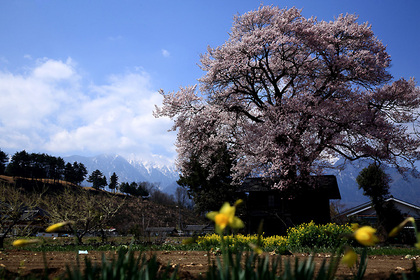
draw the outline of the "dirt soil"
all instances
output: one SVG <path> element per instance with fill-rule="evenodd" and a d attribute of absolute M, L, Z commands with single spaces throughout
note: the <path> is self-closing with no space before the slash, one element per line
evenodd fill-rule
<path fill-rule="evenodd" d="M 197 278 L 201 275 L 204 276 L 208 268 L 208 253 L 201 251 L 158 251 L 145 253 L 150 256 L 155 254 L 162 265 L 168 264 L 172 266 L 179 265 L 179 270 L 181 274 L 181 279 L 192 279 Z M 420 256 L 370 256 L 368 262 L 365 279 L 386 279 L 392 274 L 401 275 L 401 273 L 409 273 L 413 265 L 413 260 L 420 267 Z M 0 251 L 0 267 L 16 275 L 39 274 L 43 271 L 44 265 L 42 253 L 20 250 L 8 250 L 6 251 Z M 50 272 L 51 279 L 62 274 L 65 270 L 67 265 L 71 266 L 76 264 L 76 254 L 73 252 L 46 252 L 46 258 Z M 95 262 L 100 262 L 104 253 L 107 259 L 116 258 L 116 252 L 105 252 L 89 251 L 87 255 L 79 255 L 83 261 L 86 256 Z M 346 266 L 340 264 L 337 274 L 339 278 L 344 279 L 351 276 L 353 272 Z M 327 254 L 316 254 L 315 259 L 317 268 L 324 259 L 331 257 Z M 282 256 L 283 259 L 296 257 L 301 258 L 307 258 L 308 254 L 296 254 L 293 256 Z M 215 256 L 211 253 L 210 258 L 215 260 Z"/>

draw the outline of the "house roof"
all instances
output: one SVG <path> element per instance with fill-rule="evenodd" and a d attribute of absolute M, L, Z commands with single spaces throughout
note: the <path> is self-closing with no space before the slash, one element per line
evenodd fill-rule
<path fill-rule="evenodd" d="M 336 216 L 342 216 L 349 217 L 357 215 L 370 210 L 373 210 L 373 204 L 371 201 L 359 205 L 349 209 L 338 215 Z M 419 213 L 419 218 L 420 216 L 420 206 L 415 205 L 399 199 L 392 197 L 389 198 L 384 201 L 388 202 L 392 202 L 398 204 L 407 208 L 412 209 L 412 211 Z"/>
<path fill-rule="evenodd" d="M 341 197 L 338 186 L 336 178 L 334 175 L 323 175 L 321 176 L 312 176 L 313 182 L 313 187 L 312 191 L 316 191 L 319 196 L 319 194 L 328 196 L 329 199 L 341 199 Z M 272 187 L 275 183 L 279 182 L 279 179 L 257 178 L 247 178 L 239 188 L 239 192 L 260 192 L 273 191 Z M 312 192 L 309 189 L 308 192 Z"/>
<path fill-rule="evenodd" d="M 214 228 L 213 226 L 208 224 L 209 225 L 186 225 L 184 229 L 186 231 L 202 231 L 207 229 L 209 230 L 213 230 Z"/>
<path fill-rule="evenodd" d="M 150 227 L 146 228 L 146 231 L 151 232 L 172 232 L 176 230 L 176 228 L 174 227 Z"/>

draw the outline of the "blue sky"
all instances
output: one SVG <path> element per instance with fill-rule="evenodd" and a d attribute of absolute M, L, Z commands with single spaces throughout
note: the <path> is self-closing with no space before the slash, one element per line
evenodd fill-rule
<path fill-rule="evenodd" d="M 289 1 L 201 1 L 197 0 L 169 1 L 115 0 L 67 1 L 23 0 L 17 1 L 5 0 L 0 2 L 0 133 L 0 149 L 10 154 L 25 149 L 29 152 L 44 152 L 55 156 L 113 154 L 120 154 L 126 157 L 147 160 L 173 161 L 176 156 L 174 145 L 176 134 L 167 132 L 172 123 L 166 119 L 156 119 L 151 115 L 155 104 L 159 105 L 162 99 L 157 90 L 173 91 L 182 86 L 194 84 L 203 74 L 197 65 L 200 54 L 206 51 L 207 46 L 215 47 L 224 43 L 227 39 L 234 15 L 257 9 L 260 4 L 300 8 L 305 17 L 315 16 L 320 20 L 332 20 L 341 13 L 358 14 L 360 23 L 368 21 L 376 35 L 385 44 L 392 59 L 391 74 L 395 77 L 415 77 L 420 80 L 420 0 L 387 1 L 383 0 L 346 1 L 342 0 L 326 1 L 303 0 Z"/>

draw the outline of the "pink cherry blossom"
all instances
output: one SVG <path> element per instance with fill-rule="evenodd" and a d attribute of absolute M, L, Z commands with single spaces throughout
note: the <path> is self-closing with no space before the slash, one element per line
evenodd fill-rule
<path fill-rule="evenodd" d="M 415 131 L 406 124 L 416 124 L 420 102 L 420 91 L 413 79 L 401 79 L 394 81 L 388 70 L 391 60 L 382 42 L 375 36 L 368 23 L 358 23 L 356 15 L 340 15 L 333 21 L 328 22 L 303 17 L 296 8 L 286 9 L 270 6 L 261 6 L 257 10 L 235 17 L 229 39 L 223 45 L 209 49 L 200 59 L 200 66 L 206 73 L 199 81 L 198 86 L 185 87 L 176 92 L 168 93 L 162 92 L 164 99 L 163 107 L 156 108 L 155 115 L 171 117 L 174 122 L 173 130 L 178 132 L 176 145 L 178 154 L 177 164 L 185 177 L 188 173 L 187 163 L 192 155 L 199 157 L 202 164 L 212 170 L 216 170 L 208 158 L 224 142 L 234 157 L 233 178 L 238 182 L 248 176 L 276 176 L 282 178 L 278 187 L 292 187 L 308 180 L 310 174 L 319 174 L 330 165 L 329 158 L 338 156 L 351 160 L 370 158 L 401 167 L 411 165 L 417 157 L 420 141 Z"/>

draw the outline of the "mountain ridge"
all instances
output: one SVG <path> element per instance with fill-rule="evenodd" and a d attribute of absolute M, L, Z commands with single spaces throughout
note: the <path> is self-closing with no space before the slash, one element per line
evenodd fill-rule
<path fill-rule="evenodd" d="M 139 182 L 146 181 L 154 184 L 162 191 L 169 194 L 174 194 L 178 185 L 176 182 L 179 178 L 179 174 L 174 165 L 157 163 L 132 159 L 127 159 L 119 155 L 108 155 L 105 154 L 92 157 L 78 156 L 63 157 L 66 162 L 72 163 L 75 161 L 83 163 L 86 167 L 89 175 L 94 170 L 98 169 L 109 179 L 114 171 L 118 177 L 118 182 Z M 361 170 L 369 165 L 369 161 L 357 161 L 352 163 L 348 163 L 343 170 L 336 169 L 326 170 L 325 174 L 336 175 L 337 181 L 342 198 L 340 201 L 344 208 L 350 208 L 369 201 L 369 198 L 363 195 L 363 191 L 359 190 L 356 179 Z M 406 179 L 394 168 L 390 167 L 386 167 L 385 172 L 391 176 L 390 193 L 396 198 L 416 205 L 420 205 L 420 178 L 416 178 L 407 173 Z M 333 166 L 338 166 L 343 163 L 342 160 L 338 160 Z M 90 185 L 85 180 L 83 185 Z"/>
<path fill-rule="evenodd" d="M 177 186 L 176 182 L 179 178 L 179 174 L 173 166 L 159 164 L 155 164 L 151 161 L 143 163 L 142 161 L 130 160 L 130 161 L 119 155 L 102 154 L 100 155 L 90 157 L 74 155 L 73 156 L 63 157 L 64 161 L 72 163 L 76 161 L 84 164 L 89 174 L 93 171 L 97 169 L 101 171 L 105 175 L 108 181 L 114 171 L 118 177 L 118 182 L 147 182 L 154 183 L 160 190 L 170 194 L 174 193 Z M 91 184 L 84 180 L 83 185 L 89 185 Z"/>

